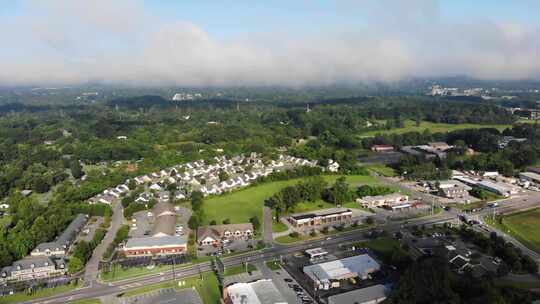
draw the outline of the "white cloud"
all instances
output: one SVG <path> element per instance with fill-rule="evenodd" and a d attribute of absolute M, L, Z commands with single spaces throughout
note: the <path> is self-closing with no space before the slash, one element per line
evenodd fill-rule
<path fill-rule="evenodd" d="M 423 0 L 405 1 L 386 0 L 361 2 L 369 11 L 368 26 L 340 32 L 324 32 L 304 36 L 280 33 L 267 33 L 245 39 L 231 39 L 224 41 L 215 39 L 198 26 L 189 22 L 166 22 L 147 13 L 142 1 L 122 0 L 89 0 L 85 1 L 61 0 L 26 0 L 22 14 L 0 21 L 0 33 L 7 47 L 0 51 L 0 84 L 75 84 L 88 82 L 125 83 L 137 85 L 287 85 L 295 86 L 365 81 L 393 81 L 409 76 L 426 76 L 463 75 L 487 79 L 507 79 L 536 78 L 540 76 L 540 43 L 538 39 L 539 29 L 518 24 L 498 23 L 487 20 L 477 20 L 464 25 L 441 20 L 436 1 Z M 341 9 L 355 9 L 358 3 L 343 1 Z"/>

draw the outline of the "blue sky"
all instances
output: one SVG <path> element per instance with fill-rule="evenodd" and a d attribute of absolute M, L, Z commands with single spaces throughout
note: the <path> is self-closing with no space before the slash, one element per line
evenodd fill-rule
<path fill-rule="evenodd" d="M 412 76 L 420 77 L 462 75 L 485 79 L 511 79 L 540 78 L 540 21 L 537 17 L 540 6 L 539 0 L 301 0 L 235 0 L 208 1 L 164 0 L 5 0 L 0 7 L 0 34 L 6 47 L 0 49 L 0 84 L 55 83 L 78 83 L 92 81 L 141 84 L 216 85 L 303 85 L 330 84 L 338 82 L 393 81 Z"/>
<path fill-rule="evenodd" d="M 340 0 L 336 1 L 308 0 L 275 0 L 269 1 L 251 0 L 224 1 L 192 0 L 141 0 L 148 11 L 163 20 L 176 21 L 188 21 L 196 24 L 212 35 L 219 37 L 241 36 L 255 32 L 263 32 L 280 30 L 317 32 L 317 28 L 332 29 L 347 29 L 353 26 L 361 26 L 369 16 L 369 11 L 366 7 L 372 6 L 371 0 Z M 504 22 L 516 22 L 536 25 L 540 23 L 537 12 L 540 8 L 540 1 L 534 0 L 448 0 L 432 1 L 415 1 L 435 4 L 441 17 L 449 20 L 462 21 L 481 18 Z M 25 0 L 10 0 L 3 2 L 0 8 L 0 16 L 7 16 L 23 13 L 22 8 Z M 398 0 L 397 2 L 406 3 L 412 0 Z"/>

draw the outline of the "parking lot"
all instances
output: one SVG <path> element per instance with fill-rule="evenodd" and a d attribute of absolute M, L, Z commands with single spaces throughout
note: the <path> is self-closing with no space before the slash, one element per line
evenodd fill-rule
<path fill-rule="evenodd" d="M 264 263 L 255 264 L 260 270 L 263 276 L 263 277 L 272 279 L 273 283 L 280 292 L 287 302 L 287 303 L 292 304 L 296 303 L 299 304 L 307 304 L 314 303 L 313 299 L 309 294 L 293 277 L 289 275 L 285 269 L 274 271 L 270 270 Z"/>

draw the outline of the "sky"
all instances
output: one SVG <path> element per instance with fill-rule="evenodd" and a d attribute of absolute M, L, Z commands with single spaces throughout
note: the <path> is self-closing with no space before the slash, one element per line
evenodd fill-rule
<path fill-rule="evenodd" d="M 393 82 L 412 77 L 468 76 L 480 79 L 540 79 L 540 20 L 538 16 L 540 1 L 534 0 L 318 0 L 232 1 L 140 0 L 4 0 L 0 8 L 0 85 L 67 85 L 93 83 L 122 84 L 141 86 L 247 86 L 275 85 L 286 86 L 324 85 L 346 83 Z"/>

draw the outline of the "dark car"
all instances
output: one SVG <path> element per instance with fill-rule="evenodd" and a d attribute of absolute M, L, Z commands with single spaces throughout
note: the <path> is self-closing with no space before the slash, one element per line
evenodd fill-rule
<path fill-rule="evenodd" d="M 284 281 L 289 283 L 292 282 L 293 282 L 293 280 L 289 278 L 284 278 Z"/>

